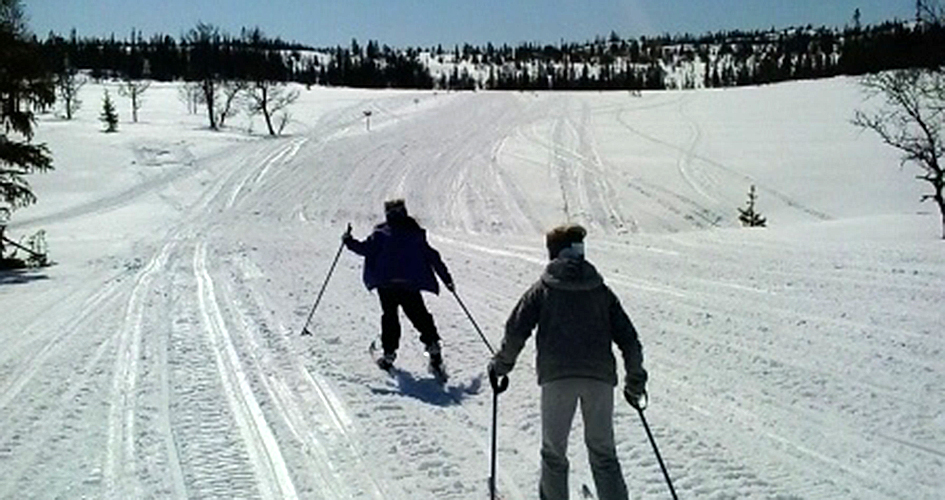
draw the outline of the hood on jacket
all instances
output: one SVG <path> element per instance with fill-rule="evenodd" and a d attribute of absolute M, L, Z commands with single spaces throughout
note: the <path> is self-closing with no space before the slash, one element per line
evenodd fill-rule
<path fill-rule="evenodd" d="M 574 258 L 562 256 L 551 261 L 547 266 L 541 277 L 541 282 L 552 288 L 573 291 L 594 289 L 603 285 L 603 279 L 594 266 L 582 258 Z"/>

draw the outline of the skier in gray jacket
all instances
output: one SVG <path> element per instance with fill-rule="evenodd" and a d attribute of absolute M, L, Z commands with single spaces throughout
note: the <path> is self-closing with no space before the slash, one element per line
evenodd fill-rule
<path fill-rule="evenodd" d="M 541 387 L 541 414 L 542 430 L 540 500 L 565 500 L 569 497 L 567 445 L 573 418 L 579 400 L 585 428 L 585 440 L 598 497 L 603 500 L 626 500 L 628 495 L 615 447 L 613 429 L 614 387 L 618 382 L 612 344 L 616 343 L 622 354 L 626 373 L 624 395 L 635 408 L 645 396 L 646 371 L 642 368 L 642 349 L 635 329 L 616 296 L 606 285 L 594 266 L 585 260 L 583 242 L 587 230 L 577 224 L 555 228 L 545 236 L 550 261 L 540 279 L 522 296 L 507 321 L 501 347 L 488 365 L 489 378 L 497 392 L 505 389 L 499 380 L 511 371 L 522 348 L 537 324 L 537 367 L 538 383 Z"/>

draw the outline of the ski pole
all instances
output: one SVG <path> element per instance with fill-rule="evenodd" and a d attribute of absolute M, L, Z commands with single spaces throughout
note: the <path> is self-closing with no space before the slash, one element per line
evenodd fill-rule
<path fill-rule="evenodd" d="M 490 365 L 489 374 L 490 382 L 493 388 L 493 408 L 492 419 L 491 442 L 491 466 L 489 482 L 491 500 L 496 500 L 496 473 L 497 451 L 497 429 L 498 401 L 499 395 L 507 389 L 509 384 L 509 380 L 507 376 L 496 377 Z"/>
<path fill-rule="evenodd" d="M 452 293 L 470 321 L 481 338 L 486 345 L 490 352 L 491 352 L 494 356 L 496 352 L 492 345 L 489 342 L 476 322 L 463 302 L 457 293 L 454 288 Z"/>
<path fill-rule="evenodd" d="M 301 332 L 301 336 L 311 335 L 311 333 L 308 329 L 308 326 L 323 295 L 332 274 L 344 247 L 344 240 L 343 240 L 339 247 L 317 297 L 310 312 Z M 346 234 L 351 231 L 351 226 L 349 223 Z"/>
<path fill-rule="evenodd" d="M 455 291 L 454 289 L 452 293 L 471 322 L 479 335 L 487 347 L 494 356 L 496 352 L 492 345 L 489 342 L 463 302 Z M 510 381 L 506 375 L 496 376 L 490 371 L 490 382 L 494 390 L 496 397 L 507 389 Z"/>
<path fill-rule="evenodd" d="M 508 388 L 509 380 L 507 376 L 502 376 L 493 380 L 491 370 L 490 372 L 490 382 L 493 388 L 493 406 L 491 436 L 490 476 L 489 481 L 490 499 L 495 500 L 497 492 L 496 472 L 497 466 L 497 434 L 498 400 L 499 394 L 503 392 Z M 495 356 L 495 350 L 483 333 L 481 329 L 457 293 L 454 288 L 452 293 L 479 335 L 491 353 Z"/>
<path fill-rule="evenodd" d="M 491 443 L 491 463 L 489 483 L 490 495 L 490 500 L 496 500 L 496 489 L 497 449 L 497 425 L 498 399 L 499 391 L 493 391 L 493 405 Z"/>
<path fill-rule="evenodd" d="M 646 419 L 644 415 L 644 408 L 635 406 L 635 408 L 639 414 L 647 435 L 652 446 L 664 476 L 669 488 L 673 499 L 676 500 L 678 499 L 671 480 L 665 465 L 661 456 L 654 438 L 649 427 Z"/>

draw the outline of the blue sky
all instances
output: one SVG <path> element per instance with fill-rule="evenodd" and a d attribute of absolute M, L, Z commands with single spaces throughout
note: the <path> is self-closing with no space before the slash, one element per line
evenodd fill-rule
<path fill-rule="evenodd" d="M 375 40 L 393 47 L 469 44 L 536 42 L 540 43 L 579 42 L 615 31 L 622 37 L 663 34 L 696 33 L 735 29 L 759 29 L 805 25 L 841 26 L 850 23 L 855 9 L 859 7 L 863 24 L 872 24 L 895 18 L 909 19 L 913 16 L 915 0 L 512 0 L 334 0 L 23 0 L 32 30 L 42 38 L 51 30 L 66 35 L 74 27 L 81 36 L 127 36 L 133 26 L 145 34 L 163 33 L 177 37 L 201 21 L 214 25 L 229 33 L 239 34 L 240 28 L 258 26 L 267 34 L 320 47 L 349 44 L 353 37 L 360 41 Z"/>

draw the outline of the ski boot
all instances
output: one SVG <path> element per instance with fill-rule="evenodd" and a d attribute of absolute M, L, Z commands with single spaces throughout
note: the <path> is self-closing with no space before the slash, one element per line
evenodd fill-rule
<path fill-rule="evenodd" d="M 393 364 L 396 357 L 396 353 L 386 353 L 382 356 L 377 358 L 376 362 L 378 367 L 383 370 L 390 372 L 393 368 Z"/>
<path fill-rule="evenodd" d="M 429 370 L 441 383 L 446 381 L 447 376 L 443 362 L 441 348 L 439 342 L 436 342 L 426 345 L 426 352 L 429 358 Z"/>

